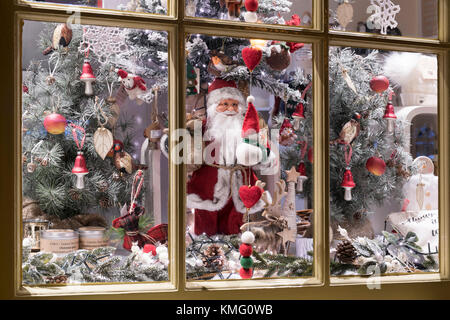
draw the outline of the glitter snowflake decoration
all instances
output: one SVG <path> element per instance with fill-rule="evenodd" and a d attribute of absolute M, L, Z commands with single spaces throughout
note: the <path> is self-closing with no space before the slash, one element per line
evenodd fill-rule
<path fill-rule="evenodd" d="M 97 26 L 88 26 L 83 29 L 83 36 L 79 46 L 79 51 L 85 54 L 88 50 L 97 56 L 98 61 L 103 64 L 110 61 L 111 57 L 128 50 L 128 47 L 126 43 L 126 39 L 127 31 L 120 28 L 116 28 Z"/>
<path fill-rule="evenodd" d="M 398 23 L 395 19 L 396 14 L 400 12 L 400 6 L 395 4 L 390 0 L 370 0 L 371 5 L 367 9 L 367 13 L 374 13 L 368 18 L 367 23 L 368 27 L 372 29 L 374 28 L 379 29 L 381 34 L 386 35 L 388 26 L 393 29 L 397 27 Z"/>

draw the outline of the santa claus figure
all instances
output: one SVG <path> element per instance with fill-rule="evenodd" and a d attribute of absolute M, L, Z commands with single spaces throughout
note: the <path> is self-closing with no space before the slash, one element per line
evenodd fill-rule
<path fill-rule="evenodd" d="M 207 117 L 203 127 L 203 137 L 205 144 L 203 155 L 203 164 L 193 172 L 187 186 L 187 207 L 194 210 L 194 232 L 198 235 L 204 233 L 209 235 L 220 234 L 236 234 L 240 232 L 240 227 L 243 223 L 243 214 L 247 212 L 239 195 L 239 188 L 243 185 L 256 185 L 257 177 L 253 170 L 266 170 L 276 165 L 277 161 L 274 152 L 270 152 L 267 142 L 261 143 L 262 139 L 251 139 L 259 135 L 259 120 L 250 96 L 249 105 L 253 112 L 248 112 L 244 119 L 247 109 L 244 97 L 238 89 L 234 81 L 227 81 L 218 78 L 208 87 L 207 106 Z M 261 211 L 265 205 L 261 199 L 250 209 L 249 214 Z M 266 195 L 270 200 L 270 194 Z"/>

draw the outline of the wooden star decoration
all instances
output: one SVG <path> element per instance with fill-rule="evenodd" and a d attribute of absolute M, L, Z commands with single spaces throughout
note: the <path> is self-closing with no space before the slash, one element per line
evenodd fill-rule
<path fill-rule="evenodd" d="M 297 179 L 300 175 L 301 174 L 297 172 L 294 166 L 289 170 L 286 170 L 287 177 L 286 181 L 289 182 L 297 182 Z"/>
<path fill-rule="evenodd" d="M 281 232 L 276 233 L 283 239 L 283 243 L 285 243 L 288 241 L 295 242 L 296 236 L 297 233 L 295 229 L 290 229 L 286 228 Z"/>

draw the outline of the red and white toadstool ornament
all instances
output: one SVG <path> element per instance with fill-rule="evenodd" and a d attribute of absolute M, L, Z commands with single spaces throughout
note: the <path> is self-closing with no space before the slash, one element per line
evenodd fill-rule
<path fill-rule="evenodd" d="M 293 126 L 295 130 L 298 130 L 300 126 L 300 122 L 304 119 L 305 119 L 304 112 L 304 106 L 301 102 L 297 104 L 295 112 L 292 115 L 292 116 L 294 120 L 294 124 Z"/>
<path fill-rule="evenodd" d="M 82 73 L 79 79 L 85 83 L 85 95 L 91 96 L 93 93 L 92 83 L 96 80 L 96 78 L 94 74 L 90 63 L 88 59 L 85 59 L 84 62 L 82 69 Z"/>
<path fill-rule="evenodd" d="M 385 109 L 385 113 L 383 117 L 387 122 L 387 129 L 388 133 L 392 134 L 394 132 L 395 126 L 395 122 L 397 118 L 396 113 L 395 115 L 394 107 L 392 104 L 392 95 L 395 93 L 391 92 L 389 94 L 389 99 L 388 104 L 387 104 Z"/>
<path fill-rule="evenodd" d="M 301 161 L 297 169 L 297 170 L 300 174 L 297 179 L 297 186 L 296 191 L 299 192 L 303 192 L 303 184 L 308 178 L 306 174 L 306 167 L 304 162 L 302 161 Z"/>
<path fill-rule="evenodd" d="M 345 189 L 344 198 L 347 201 L 351 201 L 352 199 L 351 191 L 356 185 L 353 179 L 352 173 L 349 167 L 347 167 L 344 173 L 343 182 L 342 180 L 341 187 Z"/>
<path fill-rule="evenodd" d="M 142 104 L 144 102 L 138 97 L 145 93 L 147 89 L 146 84 L 142 77 L 129 73 L 122 69 L 116 69 L 117 74 L 119 75 L 119 79 L 124 87 L 131 101 L 136 99 L 138 104 Z"/>
<path fill-rule="evenodd" d="M 86 166 L 86 163 L 84 155 L 82 151 L 78 151 L 74 166 L 71 172 L 77 176 L 76 184 L 76 188 L 79 189 L 84 189 L 85 185 L 84 180 L 84 176 L 89 173 L 89 172 Z"/>
<path fill-rule="evenodd" d="M 244 20 L 247 22 L 257 22 L 257 14 L 256 12 L 258 8 L 258 0 L 245 0 L 244 5 L 247 11 L 243 13 Z"/>

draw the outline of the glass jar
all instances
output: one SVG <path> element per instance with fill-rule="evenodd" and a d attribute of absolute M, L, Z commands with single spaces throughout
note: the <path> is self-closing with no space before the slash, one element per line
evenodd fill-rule
<path fill-rule="evenodd" d="M 46 230 L 47 230 L 49 226 L 49 222 L 48 220 L 40 219 L 25 219 L 27 220 L 23 220 L 23 237 L 26 238 L 30 237 L 33 241 L 33 244 L 31 248 L 32 253 L 40 250 L 40 239 L 41 231 Z"/>
<path fill-rule="evenodd" d="M 107 246 L 107 241 L 105 233 L 106 229 L 101 227 L 88 226 L 90 227 L 82 227 L 78 229 L 79 234 L 80 238 L 80 248 L 83 249 L 88 249 L 88 250 Z"/>
<path fill-rule="evenodd" d="M 50 229 L 41 231 L 40 247 L 41 251 L 50 252 L 57 254 L 64 254 L 73 252 L 79 249 L 79 236 L 77 232 L 73 230 L 69 229 Z"/>

